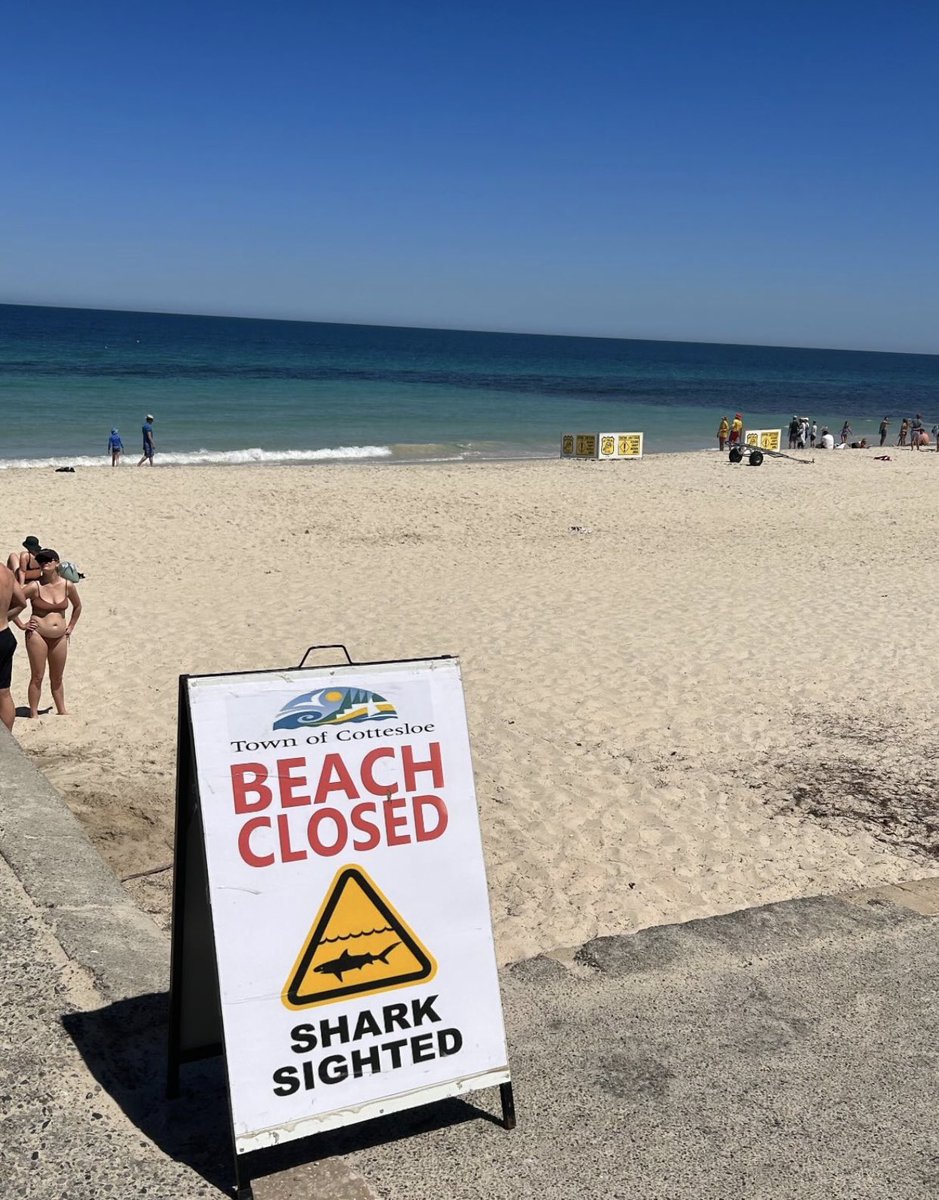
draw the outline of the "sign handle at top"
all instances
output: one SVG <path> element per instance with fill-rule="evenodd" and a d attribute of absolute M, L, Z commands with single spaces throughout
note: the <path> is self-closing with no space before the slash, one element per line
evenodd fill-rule
<path fill-rule="evenodd" d="M 326 650 L 341 650 L 345 656 L 346 662 L 350 665 L 355 665 L 346 647 L 341 644 L 330 644 L 326 645 L 313 645 L 308 647 L 296 669 L 302 669 L 309 655 L 315 651 Z M 325 666 L 336 664 L 317 664 Z"/>

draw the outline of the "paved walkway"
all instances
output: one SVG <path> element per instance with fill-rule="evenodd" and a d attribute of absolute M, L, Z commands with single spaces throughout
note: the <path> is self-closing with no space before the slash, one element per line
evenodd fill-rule
<path fill-rule="evenodd" d="M 541 958 L 511 968 L 503 980 L 518 1124 L 511 1134 L 453 1104 L 447 1126 L 442 1112 L 386 1129 L 396 1139 L 358 1149 L 350 1135 L 333 1143 L 386 1200 L 482 1200 L 569 1200 L 616 1197 L 631 1200 L 934 1200 L 939 1193 L 939 921 L 875 898 L 871 904 L 831 899 L 803 900 L 586 944 L 568 964 Z M 918 907 L 939 912 L 939 888 L 934 880 L 917 894 Z M 486 1108 L 496 1113 L 496 1097 L 487 1097 Z"/>
<path fill-rule="evenodd" d="M 519 1127 L 509 1134 L 496 1123 L 497 1093 L 442 1104 L 257 1157 L 256 1200 L 427 1200 L 626 1198 L 633 1200 L 813 1200 L 828 1196 L 865 1200 L 933 1200 L 939 1192 L 939 1140 L 936 1129 L 939 1064 L 939 879 L 851 898 L 805 900 L 590 943 L 574 952 L 515 965 L 502 973 Z M 0 1020 L 0 1176 L 3 1194 L 41 1200 L 219 1197 L 230 1180 L 228 1121 L 219 1061 L 184 1068 L 184 1095 L 171 1105 L 163 1100 L 168 940 L 133 904 L 85 839 L 61 799 L 0 729 Z M 313 1150 L 333 1156 L 315 1164 L 302 1161 Z"/>

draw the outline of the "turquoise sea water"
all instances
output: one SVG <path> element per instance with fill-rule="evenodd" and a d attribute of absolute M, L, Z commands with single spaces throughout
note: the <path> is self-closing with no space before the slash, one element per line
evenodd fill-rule
<path fill-rule="evenodd" d="M 446 460 L 557 456 L 561 432 L 645 431 L 647 452 L 713 447 L 719 417 L 741 411 L 750 427 L 785 427 L 794 411 L 838 430 L 847 418 L 856 436 L 873 436 L 883 414 L 891 415 L 894 435 L 902 417 L 921 412 L 930 425 L 939 419 L 939 356 L 523 335 L 0 305 L 0 468 L 21 465 L 105 465 L 109 429 L 120 428 L 130 461 L 139 457 L 143 417 L 154 413 L 157 463 L 338 460 Z"/>

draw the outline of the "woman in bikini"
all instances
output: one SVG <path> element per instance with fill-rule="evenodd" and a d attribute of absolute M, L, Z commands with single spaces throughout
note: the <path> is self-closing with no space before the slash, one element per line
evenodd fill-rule
<path fill-rule="evenodd" d="M 28 698 L 31 717 L 37 717 L 43 680 L 47 666 L 52 696 L 58 715 L 66 715 L 63 680 L 70 636 L 81 614 L 82 606 L 76 585 L 60 577 L 58 573 L 59 557 L 55 550 L 45 549 L 34 554 L 42 572 L 38 580 L 25 584 L 23 591 L 31 606 L 30 619 L 24 623 L 21 618 L 15 618 L 14 623 L 26 632 L 26 647 L 31 669 Z M 71 612 L 67 620 L 66 614 L 70 604 Z"/>
<path fill-rule="evenodd" d="M 7 561 L 7 565 L 14 574 L 18 583 L 22 584 L 38 580 L 41 573 L 40 566 L 35 556 L 42 546 L 35 536 L 29 535 L 22 544 L 25 550 L 11 553 Z"/>

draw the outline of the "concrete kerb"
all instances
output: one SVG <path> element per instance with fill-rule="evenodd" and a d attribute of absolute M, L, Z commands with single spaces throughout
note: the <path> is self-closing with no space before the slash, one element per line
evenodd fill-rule
<path fill-rule="evenodd" d="M 6 729 L 0 726 L 0 852 L 46 920 L 66 954 L 91 972 L 97 989 L 106 1001 L 116 1001 L 145 993 L 167 991 L 169 954 L 166 938 L 148 916 L 139 910 L 87 838 L 78 821 L 48 780 L 35 768 Z"/>
<path fill-rule="evenodd" d="M 0 853 L 68 957 L 88 972 L 104 1005 L 167 992 L 169 983 L 169 942 L 165 934 L 140 910 L 90 842 L 80 824 L 57 791 L 26 756 L 12 735 L 0 724 Z M 330 1158 L 255 1181 L 256 1200 L 289 1200 L 296 1195 L 314 1194 L 322 1200 L 376 1200 L 361 1176 L 340 1158 Z"/>

